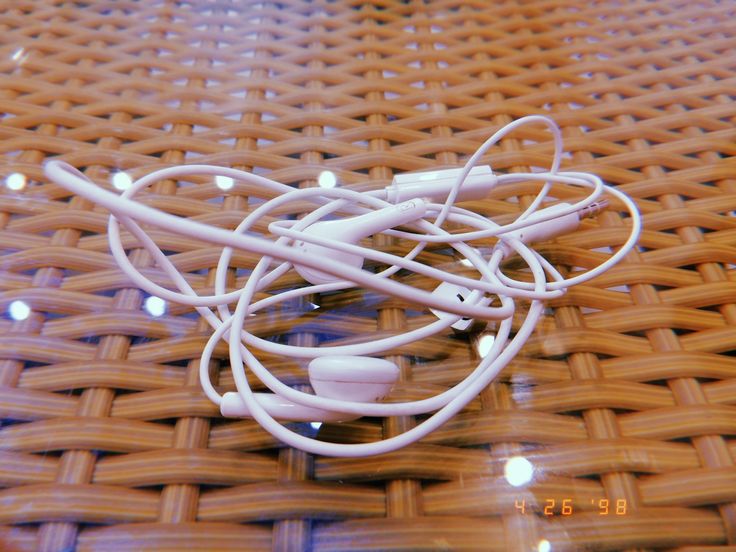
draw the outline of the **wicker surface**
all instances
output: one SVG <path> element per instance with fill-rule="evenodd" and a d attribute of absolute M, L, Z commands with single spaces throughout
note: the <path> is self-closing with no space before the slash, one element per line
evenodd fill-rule
<path fill-rule="evenodd" d="M 300 550 L 421 549 L 533 550 L 545 539 L 553 549 L 653 549 L 736 544 L 736 270 L 735 168 L 736 6 L 733 2 L 603 2 L 585 7 L 574 0 L 488 2 L 302 1 L 77 2 L 0 0 L 0 176 L 26 174 L 26 188 L 0 194 L 0 309 L 22 299 L 34 309 L 27 320 L 0 319 L 0 544 L 1 550 L 248 549 Z M 325 167 L 359 190 L 386 185 L 394 172 L 456 165 L 496 128 L 532 112 L 551 114 L 565 131 L 568 168 L 595 172 L 636 199 L 646 219 L 640 247 L 624 264 L 557 301 L 518 360 L 457 418 L 421 443 L 386 457 L 353 460 L 321 458 L 286 449 L 251 421 L 222 420 L 199 390 L 195 369 L 207 329 L 191 310 L 174 306 L 156 320 L 140 308 L 145 296 L 123 278 L 106 249 L 106 212 L 44 180 L 40 162 L 59 155 L 105 187 L 119 169 L 136 177 L 161 166 L 195 161 L 245 168 L 293 185 L 310 186 Z M 256 334 L 306 344 L 393 331 L 427 322 L 426 311 L 354 292 L 312 299 L 321 308 L 311 314 L 300 304 L 253 320 Z M 423 397 L 457 382 L 478 360 L 471 341 L 447 335 L 395 353 L 405 375 L 395 397 Z M 206 179 L 192 183 L 160 182 L 144 201 L 180 215 L 233 228 L 259 191 L 239 183 L 226 194 Z M 559 267 L 586 267 L 605 254 L 594 249 L 621 242 L 626 223 L 614 209 L 545 250 Z M 515 134 L 488 155 L 494 168 L 506 172 L 549 163 L 551 149 L 546 132 L 532 128 Z M 211 289 L 218 251 L 209 245 L 152 233 L 199 291 Z M 405 420 L 367 420 L 319 430 L 326 439 L 374 439 L 415 423 Z M 504 480 L 504 462 L 511 455 L 525 454 L 539 470 L 532 485 L 515 489 Z M 276 374 L 295 385 L 306 382 L 302 368 L 287 360 L 265 357 Z M 496 195 L 472 207 L 496 215 L 516 213 L 519 204 Z M 128 235 L 129 256 L 147 275 L 166 281 Z M 244 252 L 235 256 L 230 285 L 242 284 L 254 259 Z M 626 501 L 627 513 L 602 515 L 602 500 Z M 233 388 L 225 362 L 211 367 L 222 388 Z M 428 252 L 424 261 L 443 262 L 442 251 Z M 567 498 L 575 507 L 571 516 L 560 511 Z M 543 514 L 553 498 L 555 516 Z M 405 244 L 375 243 L 400 250 Z"/>

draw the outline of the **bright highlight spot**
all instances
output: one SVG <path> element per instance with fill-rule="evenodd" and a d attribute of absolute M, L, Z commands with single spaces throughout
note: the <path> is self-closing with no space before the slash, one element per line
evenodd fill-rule
<path fill-rule="evenodd" d="M 31 312 L 31 308 L 24 301 L 17 300 L 10 303 L 8 310 L 11 318 L 17 321 L 25 320 L 29 317 Z"/>
<path fill-rule="evenodd" d="M 465 258 L 461 260 L 460 259 L 460 264 L 467 267 L 473 267 L 474 265 L 469 259 Z M 475 253 L 480 255 L 480 251 L 477 249 L 473 249 L 474 253 Z"/>
<path fill-rule="evenodd" d="M 112 179 L 112 183 L 115 188 L 122 191 L 126 190 L 130 188 L 132 184 L 132 179 L 128 174 L 123 171 L 120 171 L 113 174 Z"/>
<path fill-rule="evenodd" d="M 15 50 L 11 55 L 11 59 L 19 65 L 22 65 L 28 59 L 29 53 L 22 47 Z"/>
<path fill-rule="evenodd" d="M 310 425 L 313 429 L 317 430 L 321 427 L 322 423 L 323 422 L 310 422 Z"/>
<path fill-rule="evenodd" d="M 23 189 L 26 185 L 26 176 L 21 173 L 12 173 L 7 176 L 5 182 L 7 187 L 11 190 L 18 191 Z"/>
<path fill-rule="evenodd" d="M 531 481 L 533 474 L 533 466 L 530 461 L 525 458 L 520 456 L 516 456 L 509 459 L 506 463 L 504 470 L 505 477 L 510 485 L 517 487 L 525 485 Z"/>
<path fill-rule="evenodd" d="M 320 187 L 327 188 L 334 188 L 337 184 L 337 179 L 335 174 L 331 171 L 326 170 L 326 171 L 321 172 L 318 178 L 318 183 Z"/>
<path fill-rule="evenodd" d="M 144 307 L 147 312 L 153 316 L 156 317 L 162 316 L 166 311 L 166 302 L 162 299 L 155 296 L 151 296 L 146 299 Z"/>
<path fill-rule="evenodd" d="M 234 185 L 234 179 L 230 177 L 221 175 L 215 175 L 215 182 L 217 187 L 223 190 L 230 190 Z"/>
<path fill-rule="evenodd" d="M 479 339 L 477 345 L 477 351 L 480 357 L 483 358 L 487 356 L 493 345 L 495 340 L 495 335 L 491 334 L 483 334 Z"/>
<path fill-rule="evenodd" d="M 543 539 L 539 541 L 538 546 L 538 552 L 551 552 L 551 544 L 548 540 L 544 539 Z"/>

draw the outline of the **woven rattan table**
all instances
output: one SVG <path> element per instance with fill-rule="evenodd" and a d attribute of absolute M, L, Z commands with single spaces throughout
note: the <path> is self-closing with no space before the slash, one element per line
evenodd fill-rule
<path fill-rule="evenodd" d="M 182 0 L 120 1 L 0 0 L 0 550 L 418 550 L 725 549 L 736 544 L 736 218 L 736 3 L 705 1 L 418 1 Z M 594 172 L 636 199 L 646 225 L 637 250 L 615 269 L 553 302 L 531 341 L 501 377 L 455 419 L 421 442 L 391 455 L 360 459 L 321 458 L 283 447 L 251 420 L 223 420 L 199 389 L 196 366 L 208 329 L 191 309 L 168 304 L 166 314 L 155 318 L 142 307 L 147 296 L 125 278 L 107 251 L 105 211 L 45 180 L 41 162 L 52 157 L 65 159 L 103 186 L 168 165 L 197 162 L 244 168 L 294 186 L 313 186 L 322 170 L 333 170 L 342 185 L 367 190 L 388 184 L 394 173 L 461 164 L 492 131 L 526 114 L 550 114 L 564 129 L 567 169 Z M 252 332 L 288 343 L 344 342 L 427 323 L 428 311 L 352 291 L 312 298 L 313 312 L 302 303 L 254 319 Z M 395 353 L 404 375 L 395 396 L 411 400 L 446 389 L 475 366 L 477 337 L 447 334 Z M 232 229 L 252 207 L 259 190 L 240 182 L 226 192 L 205 178 L 187 182 L 160 181 L 141 200 L 172 213 Z M 615 207 L 571 235 L 539 247 L 557 266 L 571 270 L 589 266 L 625 236 L 627 220 Z M 547 131 L 531 127 L 513 134 L 486 157 L 496 171 L 510 172 L 549 164 L 552 150 Z M 219 248 L 155 231 L 151 234 L 200 292 L 211 290 Z M 412 419 L 366 420 L 320 428 L 319 438 L 349 441 L 374 440 L 413 425 Z M 468 206 L 490 215 L 511 216 L 534 190 L 520 186 L 515 197 L 492 196 Z M 523 454 L 537 470 L 531 484 L 513 488 L 503 475 L 506 460 Z M 268 367 L 289 384 L 305 384 L 303 365 L 264 355 Z M 123 240 L 133 262 L 157 282 L 168 282 L 127 233 Z M 242 286 L 256 258 L 242 251 L 234 256 L 230 286 Z M 221 390 L 234 388 L 222 347 L 211 370 Z M 425 262 L 448 261 L 444 251 L 427 251 Z M 283 289 L 301 282 L 293 273 L 279 283 Z M 399 251 L 406 245 L 385 241 L 375 246 Z"/>

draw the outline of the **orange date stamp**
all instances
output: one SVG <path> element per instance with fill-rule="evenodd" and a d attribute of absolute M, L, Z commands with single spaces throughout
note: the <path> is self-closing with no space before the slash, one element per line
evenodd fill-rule
<path fill-rule="evenodd" d="M 527 503 L 526 499 L 516 499 L 514 502 L 516 512 L 520 514 L 536 513 L 540 513 L 546 516 L 554 516 L 558 515 L 567 516 L 571 515 L 577 510 L 583 509 L 581 504 L 575 504 L 572 498 L 548 498 L 543 500 L 543 503 L 539 506 L 535 503 Z M 590 507 L 584 508 L 585 511 L 593 511 L 602 516 L 613 515 L 622 516 L 628 514 L 628 505 L 626 499 L 617 499 L 615 500 L 604 498 L 598 499 L 590 499 Z"/>

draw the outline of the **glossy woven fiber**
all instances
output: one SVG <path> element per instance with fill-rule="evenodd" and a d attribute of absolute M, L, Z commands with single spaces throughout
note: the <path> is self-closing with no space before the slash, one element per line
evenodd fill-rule
<path fill-rule="evenodd" d="M 480 550 L 667 549 L 736 545 L 736 359 L 736 161 L 736 3 L 703 1 L 392 1 L 56 1 L 0 0 L 0 487 L 0 550 Z M 645 219 L 640 246 L 622 265 L 554 302 L 522 354 L 461 415 L 420 443 L 390 455 L 363 459 L 327 459 L 284 448 L 252 421 L 223 420 L 199 389 L 196 370 L 208 329 L 192 310 L 172 304 L 157 318 L 144 309 L 146 295 L 125 279 L 107 251 L 105 211 L 45 180 L 42 161 L 63 158 L 103 187 L 173 164 L 198 162 L 244 168 L 294 186 L 314 186 L 321 171 L 332 170 L 342 185 L 368 190 L 389 184 L 394 173 L 461 164 L 496 128 L 527 114 L 550 114 L 564 130 L 567 169 L 594 172 L 636 199 Z M 346 342 L 428 323 L 427 310 L 352 290 L 298 303 L 252 318 L 257 335 L 301 345 Z M 446 389 L 476 365 L 478 337 L 447 333 L 393 354 L 403 373 L 392 399 L 416 399 Z M 211 178 L 158 182 L 140 199 L 174 214 L 233 229 L 264 193 L 242 182 L 224 192 Z M 568 273 L 594 265 L 625 238 L 628 221 L 615 206 L 579 231 L 538 248 Z M 509 172 L 550 165 L 552 149 L 547 131 L 531 126 L 512 135 L 486 156 L 495 170 Z M 219 248 L 154 230 L 150 233 L 201 294 L 211 290 Z M 319 428 L 318 438 L 360 442 L 394 434 L 415 423 L 415 419 L 367 420 Z M 500 219 L 516 214 L 535 191 L 531 184 L 466 205 Z M 306 385 L 305 367 L 292 360 L 262 356 L 268 367 L 289 384 Z M 532 483 L 514 488 L 503 473 L 512 456 L 525 456 L 535 468 Z M 123 238 L 135 266 L 159 283 L 171 285 L 130 235 Z M 229 286 L 242 286 L 257 258 L 242 251 L 234 256 Z M 220 389 L 233 389 L 224 346 L 218 350 L 211 372 Z M 446 251 L 431 247 L 421 259 L 429 264 L 454 262 Z M 374 247 L 405 252 L 407 244 L 375 239 Z M 302 284 L 292 272 L 273 289 Z M 399 274 L 404 281 L 431 289 L 432 283 Z"/>

